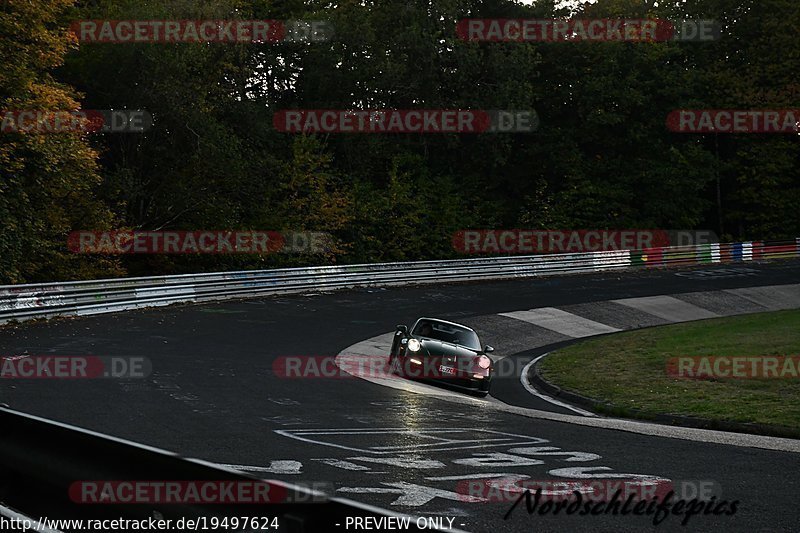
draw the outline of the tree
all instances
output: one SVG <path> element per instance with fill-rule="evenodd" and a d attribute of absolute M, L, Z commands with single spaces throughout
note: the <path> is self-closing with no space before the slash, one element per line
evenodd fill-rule
<path fill-rule="evenodd" d="M 85 135 L 78 133 L 39 134 L 33 133 L 1 133 L 0 138 L 0 283 L 93 277 L 118 273 L 115 262 L 71 254 L 67 249 L 67 237 L 70 231 L 89 226 L 93 229 L 108 227 L 112 220 L 111 212 L 97 199 L 96 190 L 100 180 L 96 161 L 97 153 L 90 147 Z M 62 64 L 64 56 L 74 43 L 64 29 L 62 17 L 72 2 L 68 0 L 13 0 L 0 6 L 0 55 L 3 59 L 3 67 L 0 71 L 0 109 L 11 111 L 32 110 L 55 111 L 71 111 L 79 108 L 78 95 L 71 87 L 53 80 L 52 70 Z"/>

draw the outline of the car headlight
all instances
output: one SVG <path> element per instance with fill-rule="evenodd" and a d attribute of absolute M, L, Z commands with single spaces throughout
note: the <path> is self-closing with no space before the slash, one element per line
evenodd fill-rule
<path fill-rule="evenodd" d="M 408 341 L 407 346 L 409 351 L 416 352 L 420 350 L 421 346 L 420 340 L 414 339 L 413 338 Z"/>
<path fill-rule="evenodd" d="M 483 355 L 478 358 L 477 363 L 480 368 L 487 369 L 491 366 L 491 361 L 487 356 Z"/>

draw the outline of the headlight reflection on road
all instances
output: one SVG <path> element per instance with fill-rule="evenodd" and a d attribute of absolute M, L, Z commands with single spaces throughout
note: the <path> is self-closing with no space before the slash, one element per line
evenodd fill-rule
<path fill-rule="evenodd" d="M 429 415 L 424 408 L 421 403 L 419 396 L 415 394 L 412 394 L 407 397 L 401 417 L 400 421 L 403 428 L 410 432 L 402 435 L 400 438 L 408 441 L 403 444 L 413 444 L 419 438 L 416 432 L 420 429 L 420 423 L 429 419 Z"/>

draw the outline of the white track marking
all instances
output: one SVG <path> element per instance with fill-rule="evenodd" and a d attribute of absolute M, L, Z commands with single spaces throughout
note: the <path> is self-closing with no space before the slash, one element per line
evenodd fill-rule
<path fill-rule="evenodd" d="M 568 456 L 563 460 L 566 462 L 586 462 L 601 459 L 600 455 L 594 453 L 577 451 L 564 451 L 556 447 L 549 446 L 547 447 L 534 447 L 514 448 L 507 451 L 511 454 L 543 456 Z"/>
<path fill-rule="evenodd" d="M 356 464 L 349 461 L 346 461 L 333 458 L 325 458 L 323 459 L 311 459 L 314 461 L 320 462 L 327 465 L 332 466 L 343 469 L 353 471 L 368 471 L 371 469 L 365 466 Z"/>
<path fill-rule="evenodd" d="M 502 478 L 517 475 L 512 473 L 471 473 L 473 474 L 449 476 L 434 476 L 424 478 L 430 481 L 455 481 L 464 480 L 481 479 Z"/>
<path fill-rule="evenodd" d="M 555 421 L 582 426 L 630 432 L 638 434 L 700 442 L 783 451 L 793 453 L 800 453 L 800 440 L 676 426 L 668 426 L 654 423 L 620 419 L 599 417 L 587 412 L 583 416 L 567 415 L 509 405 L 490 397 L 483 400 L 425 385 L 397 380 L 364 379 L 373 383 L 407 391 L 470 407 L 515 414 L 533 419 Z M 779 305 L 773 300 L 779 300 L 794 308 L 800 308 L 800 283 L 769 287 L 766 296 L 773 299 L 770 308 Z M 365 353 L 365 343 L 370 342 L 370 348 L 381 347 L 383 353 L 388 353 L 393 334 L 391 332 L 354 345 L 342 351 L 337 358 L 360 352 Z M 656 301 L 666 299 L 672 309 L 683 307 L 686 311 L 704 318 L 719 316 L 700 307 L 666 296 L 649 298 Z M 617 302 L 632 308 L 642 304 L 647 298 L 617 300 Z M 576 412 L 576 408 L 559 402 L 556 404 Z M 666 308 L 660 308 L 657 313 L 646 312 L 658 316 L 666 312 Z M 740 296 L 741 289 L 725 291 Z M 678 316 L 666 320 L 684 321 L 684 317 Z M 540 396 L 551 403 L 557 400 Z M 314 442 L 310 439 L 300 439 Z"/>
<path fill-rule="evenodd" d="M 616 328 L 552 307 L 545 307 L 530 310 L 501 313 L 499 315 L 530 323 L 556 332 L 569 337 L 579 338 L 622 331 Z"/>
<path fill-rule="evenodd" d="M 387 483 L 385 482 L 381 484 L 391 488 L 375 487 L 341 487 L 336 490 L 348 493 L 360 493 L 397 494 L 400 496 L 389 505 L 396 506 L 421 506 L 426 504 L 436 498 L 441 498 L 454 501 L 473 503 L 487 501 L 484 498 L 460 494 L 459 493 L 403 482 L 397 482 Z"/>
<path fill-rule="evenodd" d="M 425 451 L 436 452 L 456 450 L 464 450 L 481 449 L 493 447 L 524 446 L 547 443 L 546 439 L 479 428 L 471 427 L 467 428 L 428 428 L 417 430 L 410 430 L 406 428 L 382 428 L 374 430 L 360 428 L 340 429 L 310 429 L 288 430 L 274 430 L 277 434 L 304 442 L 338 448 L 376 456 L 383 455 L 397 455 L 401 453 L 415 453 L 419 448 L 419 444 L 412 444 L 405 446 L 393 446 L 388 452 L 385 447 L 375 446 L 367 448 L 358 448 L 341 444 L 324 439 L 324 437 L 334 435 L 358 435 L 374 437 L 381 434 L 394 435 L 405 435 L 421 433 L 476 433 L 494 436 L 499 435 L 504 438 L 487 438 L 476 442 L 474 439 L 455 440 L 444 443 L 439 443 L 437 447 L 425 448 Z M 309 438 L 313 436 L 321 436 L 316 438 Z"/>
<path fill-rule="evenodd" d="M 565 408 L 583 416 L 590 417 L 597 417 L 595 414 L 563 402 L 541 393 L 532 386 L 528 379 L 529 369 L 537 362 L 550 353 L 547 353 L 536 357 L 523 367 L 520 377 L 521 385 L 531 394 L 549 403 Z"/>
<path fill-rule="evenodd" d="M 613 300 L 611 301 L 663 319 L 669 322 L 684 322 L 719 317 L 720 315 L 670 296 L 655 296 L 651 297 L 630 298 Z"/>
<path fill-rule="evenodd" d="M 242 471 L 264 473 L 290 475 L 297 474 L 301 474 L 302 463 L 292 460 L 278 460 L 276 461 L 271 461 L 269 467 L 265 467 L 244 465 L 222 464 L 217 465 L 224 467 Z"/>
<path fill-rule="evenodd" d="M 800 306 L 800 284 L 793 285 L 771 286 L 746 288 L 726 290 L 725 292 L 738 296 L 772 310 L 778 310 L 793 309 Z"/>
<path fill-rule="evenodd" d="M 451 460 L 455 464 L 476 468 L 502 468 L 525 467 L 534 466 L 544 464 L 543 461 L 501 452 L 492 452 L 490 453 L 473 453 L 473 457 L 461 458 Z"/>
<path fill-rule="evenodd" d="M 603 418 L 595 416 L 584 416 L 568 415 L 514 406 L 495 400 L 490 402 L 455 393 L 447 394 L 436 394 L 436 387 L 422 387 L 412 392 L 436 397 L 441 400 L 474 408 L 479 406 L 487 410 L 515 414 L 536 420 L 549 420 L 583 426 L 624 431 L 639 434 L 701 442 L 784 451 L 800 454 L 800 440 L 712 430 L 675 426 L 667 426 L 653 423 L 611 418 Z M 321 443 L 317 440 L 291 435 L 291 430 L 275 430 L 290 437 L 312 443 Z M 371 451 L 332 444 L 327 446 L 367 452 Z M 394 383 L 386 384 L 370 379 L 366 381 L 395 388 Z M 388 338 L 391 343 L 391 333 L 376 337 L 376 339 Z M 350 353 L 348 347 L 341 354 Z M 389 348 L 388 343 L 384 348 L 387 353 Z M 307 429 L 311 432 L 319 430 Z"/>
<path fill-rule="evenodd" d="M 656 482 L 670 482 L 671 480 L 666 478 L 650 475 L 641 474 L 623 473 L 608 472 L 612 468 L 608 467 L 601 466 L 597 467 L 572 467 L 555 469 L 548 471 L 548 474 L 571 479 L 615 479 L 638 480 Z"/>
<path fill-rule="evenodd" d="M 397 467 L 417 470 L 424 469 L 435 469 L 444 468 L 446 465 L 440 461 L 427 459 L 416 459 L 404 457 L 375 457 L 362 456 L 358 457 L 347 457 L 351 461 L 355 461 L 366 462 Z"/>

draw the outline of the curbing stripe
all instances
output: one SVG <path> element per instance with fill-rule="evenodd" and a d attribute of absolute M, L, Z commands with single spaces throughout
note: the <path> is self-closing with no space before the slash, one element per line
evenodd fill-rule
<path fill-rule="evenodd" d="M 654 296 L 652 297 L 647 297 L 620 299 L 611 300 L 612 302 L 627 306 L 674 323 L 720 317 L 720 315 L 670 296 Z"/>
<path fill-rule="evenodd" d="M 499 315 L 530 323 L 559 333 L 568 337 L 577 338 L 587 337 L 607 333 L 612 333 L 621 331 L 620 329 L 588 319 L 560 309 L 551 307 L 546 307 L 523 311 L 519 311 L 507 313 L 499 313 Z"/>

